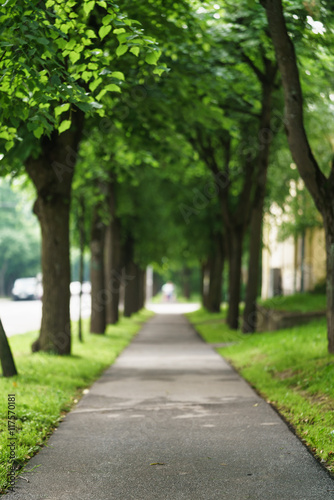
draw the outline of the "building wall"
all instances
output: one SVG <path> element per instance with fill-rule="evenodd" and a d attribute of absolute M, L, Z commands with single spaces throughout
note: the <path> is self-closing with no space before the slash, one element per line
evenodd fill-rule
<path fill-rule="evenodd" d="M 280 270 L 282 295 L 287 295 L 295 293 L 301 290 L 301 279 L 302 275 L 301 271 L 302 255 L 302 238 L 294 239 L 292 236 L 282 242 L 278 241 L 278 234 L 279 226 L 281 221 L 280 214 L 272 210 L 273 214 L 266 214 L 264 219 L 263 240 L 262 269 L 262 298 L 269 298 L 274 295 L 273 284 L 273 275 L 280 272 L 273 269 Z M 324 281 L 326 274 L 326 262 L 325 239 L 324 230 L 320 228 L 307 229 L 305 236 L 304 249 L 304 291 L 312 290 L 316 284 Z"/>

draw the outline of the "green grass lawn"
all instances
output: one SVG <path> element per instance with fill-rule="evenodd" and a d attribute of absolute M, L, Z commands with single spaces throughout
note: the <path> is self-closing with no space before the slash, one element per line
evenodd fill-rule
<path fill-rule="evenodd" d="M 319 311 L 326 310 L 326 294 L 304 293 L 292 294 L 294 295 L 278 296 L 264 300 L 259 300 L 258 304 L 264 307 L 269 309 L 273 309 L 283 311 L 296 312 L 300 312 Z"/>
<path fill-rule="evenodd" d="M 115 359 L 139 330 L 143 322 L 154 314 L 149 311 L 144 310 L 129 318 L 122 318 L 118 325 L 108 327 L 106 335 L 92 335 L 88 333 L 88 319 L 84 323 L 84 341 L 82 345 L 77 339 L 77 325 L 73 323 L 73 344 L 71 356 L 59 356 L 43 353 L 31 353 L 31 344 L 37 337 L 37 333 L 32 333 L 14 336 L 9 339 L 19 375 L 12 378 L 0 378 L 0 392 L 2 396 L 0 400 L 0 493 L 4 492 L 7 482 L 7 476 L 10 466 L 8 462 L 9 457 L 7 419 L 8 395 L 14 393 L 16 402 L 16 444 L 15 465 L 19 468 L 27 462 L 30 457 L 34 455 L 45 442 L 59 422 L 78 400 L 86 387 L 90 386 Z"/>
<path fill-rule="evenodd" d="M 299 436 L 319 460 L 323 461 L 331 472 L 334 472 L 334 356 L 327 353 L 326 319 L 317 320 L 305 325 L 275 332 L 247 335 L 230 330 L 223 322 L 215 330 L 209 320 L 208 313 L 197 311 L 186 315 L 207 342 L 230 342 L 233 337 L 236 344 L 218 350 L 257 391 L 279 411 L 294 428 Z M 201 322 L 203 317 L 208 318 L 206 323 Z M 211 315 L 213 319 L 219 315 Z"/>

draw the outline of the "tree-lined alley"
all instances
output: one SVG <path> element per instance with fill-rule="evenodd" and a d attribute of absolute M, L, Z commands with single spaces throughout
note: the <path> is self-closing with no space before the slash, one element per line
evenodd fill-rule
<path fill-rule="evenodd" d="M 234 329 L 239 328 L 242 264 L 248 268 L 242 331 L 249 333 L 256 330 L 256 305 L 260 284 L 263 213 L 274 203 L 285 207 L 291 181 L 299 178 L 291 167 L 293 160 L 307 188 L 301 187 L 306 207 L 296 206 L 296 229 L 319 223 L 310 194 L 325 223 L 327 256 L 328 338 L 329 351 L 334 353 L 334 264 L 333 255 L 334 235 L 332 154 L 333 138 L 327 124 L 333 113 L 332 75 L 333 11 L 330 3 L 271 0 L 233 4 L 184 0 L 135 3 L 125 0 L 118 6 L 111 1 L 47 1 L 43 6 L 35 0 L 26 5 L 11 0 L 1 16 L 0 39 L 0 117 L 1 175 L 7 178 L 28 176 L 36 191 L 35 211 L 42 231 L 43 314 L 41 332 L 32 349 L 71 354 L 71 332 L 69 312 L 70 242 L 91 254 L 92 309 L 91 333 L 104 334 L 106 325 L 118 322 L 120 297 L 124 300 L 124 316 L 129 316 L 144 306 L 145 268 L 154 262 L 158 267 L 166 258 L 178 263 L 186 281 L 190 266 L 201 268 L 203 305 L 210 311 L 219 311 L 224 288 L 228 305 L 227 323 Z M 2 247 L 10 234 L 3 231 Z M 228 284 L 222 283 L 226 268 Z"/>

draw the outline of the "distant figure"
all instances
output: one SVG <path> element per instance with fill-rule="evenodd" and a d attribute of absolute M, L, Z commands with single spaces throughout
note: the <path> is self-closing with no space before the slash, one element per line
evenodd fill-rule
<path fill-rule="evenodd" d="M 172 282 L 170 281 L 169 281 L 162 286 L 162 290 L 164 297 L 165 300 L 167 301 L 171 301 L 174 297 L 174 286 Z"/>

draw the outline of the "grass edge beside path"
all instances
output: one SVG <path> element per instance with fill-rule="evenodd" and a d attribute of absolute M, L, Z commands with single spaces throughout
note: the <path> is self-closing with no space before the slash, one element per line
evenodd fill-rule
<path fill-rule="evenodd" d="M 105 335 L 93 335 L 89 333 L 89 319 L 83 321 L 83 343 L 79 343 L 77 322 L 73 322 L 72 331 L 72 356 L 58 356 L 40 352 L 31 354 L 31 343 L 38 337 L 36 332 L 13 336 L 8 339 L 12 349 L 19 375 L 11 378 L 0 377 L 0 453 L 0 494 L 5 493 L 8 483 L 7 476 L 12 466 L 18 474 L 23 472 L 26 466 L 29 470 L 28 460 L 38 452 L 64 417 L 79 400 L 85 391 L 114 361 L 140 330 L 142 325 L 155 314 L 147 310 L 143 310 L 129 318 L 122 317 L 117 325 L 109 325 Z M 14 463 L 10 459 L 10 451 L 8 447 L 8 394 L 15 394 L 16 440 Z"/>
<path fill-rule="evenodd" d="M 278 331 L 247 335 L 229 329 L 224 320 L 224 312 L 212 315 L 202 310 L 185 315 L 206 342 L 211 343 L 233 343 L 233 345 L 216 349 L 258 393 L 279 412 L 317 459 L 333 474 L 334 467 L 334 356 L 327 353 L 326 319 L 322 319 L 300 326 Z"/>

